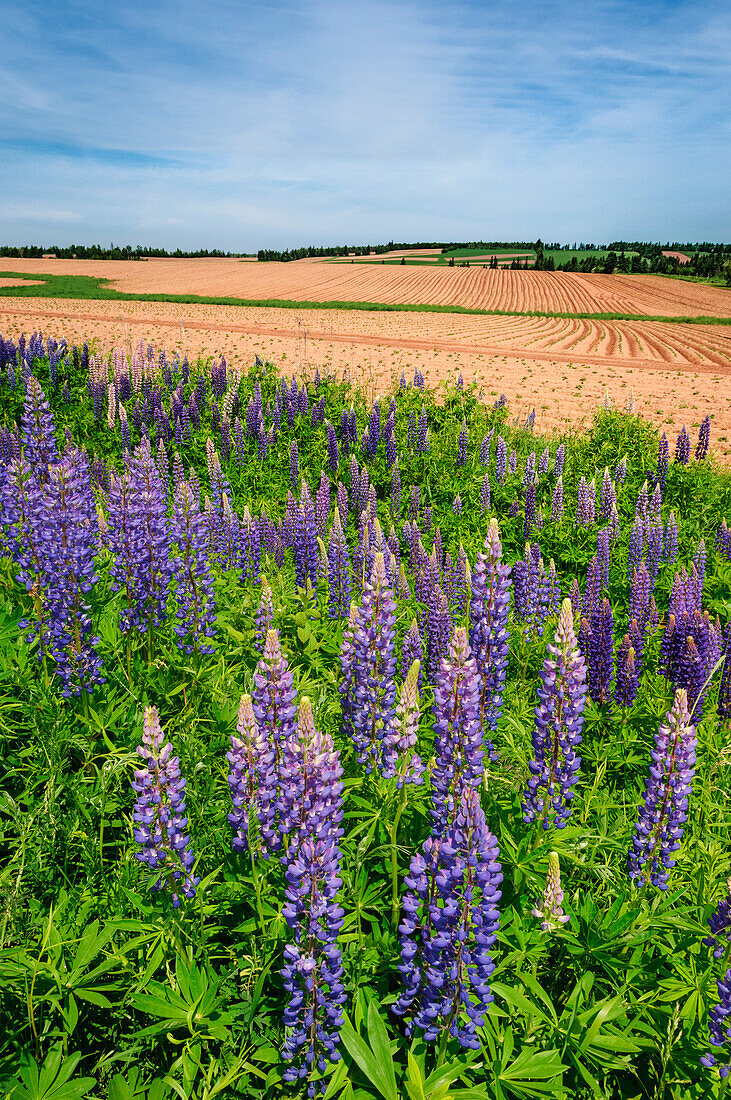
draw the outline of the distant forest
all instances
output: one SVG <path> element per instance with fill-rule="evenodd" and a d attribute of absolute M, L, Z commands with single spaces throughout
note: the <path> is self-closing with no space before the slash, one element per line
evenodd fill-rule
<path fill-rule="evenodd" d="M 310 246 L 280 251 L 261 249 L 257 254 L 259 261 L 286 261 L 317 257 L 363 256 L 373 253 L 378 255 L 395 250 L 439 249 L 443 252 L 461 248 L 513 248 L 534 249 L 533 242 L 427 242 L 397 242 L 391 241 L 386 244 L 368 245 L 349 245 L 322 247 L 318 246 Z"/>
<path fill-rule="evenodd" d="M 516 258 L 509 266 L 516 269 L 579 271 L 586 273 L 647 273 L 676 274 L 682 272 L 689 275 L 707 278 L 723 275 L 731 282 L 731 244 L 708 242 L 678 242 L 614 241 L 606 244 L 545 242 L 539 241 L 397 242 L 375 245 L 309 246 L 281 251 L 259 250 L 258 260 L 284 262 L 311 257 L 364 256 L 370 254 L 381 254 L 395 250 L 440 249 L 443 253 L 459 249 L 477 250 L 504 249 L 532 250 L 535 260 L 528 264 L 525 259 Z M 690 263 L 682 264 L 675 258 L 662 255 L 668 250 L 690 255 Z M 556 262 L 552 252 L 577 253 L 563 262 Z M 450 266 L 469 263 L 469 256 L 450 260 Z M 498 267 L 497 258 L 491 266 Z"/>
<path fill-rule="evenodd" d="M 392 251 L 439 249 L 443 253 L 466 249 L 487 252 L 493 249 L 531 251 L 531 257 L 515 258 L 509 266 L 518 269 L 576 271 L 586 273 L 639 273 L 684 274 L 706 278 L 724 276 L 731 285 L 731 244 L 710 242 L 678 242 L 614 241 L 606 244 L 545 242 L 539 241 L 390 242 L 374 245 L 309 246 L 278 251 L 263 248 L 257 254 L 258 260 L 284 262 L 311 257 L 333 257 L 379 255 Z M 0 245 L 0 258 L 41 258 L 45 256 L 97 260 L 140 260 L 148 258 L 238 258 L 253 257 L 252 253 L 231 252 L 218 249 L 174 250 L 138 245 L 117 246 L 112 243 L 109 247 L 94 245 L 43 246 L 33 245 L 18 246 Z M 664 256 L 663 252 L 686 253 L 691 262 L 681 264 L 677 258 Z M 450 266 L 470 264 L 468 255 L 449 259 Z M 497 257 L 490 266 L 498 267 Z"/>
<path fill-rule="evenodd" d="M 138 245 L 134 249 L 131 245 L 119 246 L 112 244 L 107 248 L 98 244 L 90 245 L 71 245 L 66 246 L 42 246 L 30 245 L 20 246 L 0 245 L 0 257 L 27 258 L 42 258 L 46 256 L 68 259 L 119 260 L 138 260 L 148 258 L 189 258 L 222 257 L 239 258 L 248 254 L 236 252 L 226 252 L 216 249 L 202 249 L 190 251 L 178 249 L 171 252 L 164 249 Z"/>

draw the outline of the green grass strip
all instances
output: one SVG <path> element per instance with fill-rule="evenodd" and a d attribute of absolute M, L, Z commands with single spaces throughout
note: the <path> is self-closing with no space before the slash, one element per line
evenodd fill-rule
<path fill-rule="evenodd" d="M 136 293 L 120 292 L 108 286 L 109 280 L 86 276 L 32 274 L 0 271 L 0 279 L 43 280 L 40 285 L 0 287 L 0 296 L 57 299 L 120 301 L 140 301 L 270 308 L 303 309 L 334 309 L 373 312 L 415 312 L 494 316 L 540 317 L 610 321 L 648 321 L 681 324 L 694 324 L 731 325 L 731 317 L 697 316 L 667 316 L 620 313 L 561 312 L 533 310 L 525 311 L 470 308 L 456 305 L 376 303 L 356 301 L 297 301 L 285 299 L 247 299 L 223 296 L 205 296 L 192 294 Z"/>

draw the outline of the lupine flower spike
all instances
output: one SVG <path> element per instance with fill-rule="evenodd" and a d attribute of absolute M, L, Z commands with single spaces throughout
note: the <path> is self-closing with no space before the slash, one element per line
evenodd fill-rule
<path fill-rule="evenodd" d="M 558 828 L 564 828 L 571 813 L 571 803 L 581 761 L 575 750 L 580 742 L 586 693 L 586 665 L 577 645 L 571 601 L 563 600 L 554 642 L 547 647 L 549 652 L 540 674 L 542 683 L 538 690 L 539 704 L 535 709 L 535 724 L 533 736 L 534 758 L 529 765 L 531 773 L 523 802 L 524 820 L 529 823 L 538 820 L 546 830 L 553 823 Z"/>
<path fill-rule="evenodd" d="M 559 855 L 553 850 L 549 855 L 549 860 L 545 886 L 540 907 L 532 909 L 532 915 L 542 921 L 542 931 L 547 932 L 556 931 L 571 918 L 562 911 L 563 894 L 561 883 Z"/>
<path fill-rule="evenodd" d="M 181 895 L 187 898 L 194 898 L 200 878 L 192 874 L 195 859 L 189 838 L 185 833 L 188 822 L 184 797 L 186 782 L 180 772 L 178 757 L 172 755 L 172 746 L 170 742 L 163 744 L 164 739 L 156 707 L 146 707 L 142 743 L 136 751 L 145 763 L 143 768 L 135 770 L 132 786 L 138 795 L 133 812 L 134 838 L 141 848 L 135 857 L 157 875 L 150 888 L 154 892 L 167 888 L 171 892 L 173 905 L 179 908 Z"/>
<path fill-rule="evenodd" d="M 497 907 L 502 879 L 497 841 L 488 829 L 477 791 L 465 786 L 455 807 L 454 818 L 441 838 L 430 836 L 419 853 L 414 856 L 405 883 L 408 890 L 403 902 L 404 918 L 399 930 L 401 935 L 401 962 L 399 969 L 406 988 L 392 1011 L 407 1017 L 406 1032 L 411 1036 L 418 1027 L 426 1041 L 436 1041 L 446 1029 L 465 1049 L 480 1049 L 477 1029 L 484 1026 L 486 1012 L 493 999 L 488 981 L 494 969 L 490 952 L 500 922 Z"/>
<path fill-rule="evenodd" d="M 668 890 L 669 871 L 675 864 L 674 853 L 679 849 L 687 816 L 688 799 L 691 792 L 695 768 L 696 737 L 689 710 L 686 690 L 678 689 L 672 706 L 656 737 L 645 787 L 645 795 L 634 830 L 634 835 L 628 858 L 629 877 L 642 885 L 650 883 L 662 890 Z"/>

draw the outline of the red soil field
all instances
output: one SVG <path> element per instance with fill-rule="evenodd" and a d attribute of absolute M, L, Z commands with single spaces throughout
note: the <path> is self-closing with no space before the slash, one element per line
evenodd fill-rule
<path fill-rule="evenodd" d="M 593 275 L 576 273 L 493 270 L 477 267 L 406 267 L 375 264 L 327 263 L 311 260 L 288 263 L 247 263 L 226 259 L 123 261 L 92 261 L 7 259 L 5 270 L 31 273 L 82 274 L 110 279 L 114 288 L 125 292 L 192 294 L 260 299 L 280 298 L 302 301 L 357 301 L 403 304 L 428 303 L 510 311 L 614 313 L 669 316 L 731 316 L 731 290 L 651 275 Z"/>

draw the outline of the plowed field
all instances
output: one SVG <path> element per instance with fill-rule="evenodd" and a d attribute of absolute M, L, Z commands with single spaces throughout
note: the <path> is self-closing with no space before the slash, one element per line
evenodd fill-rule
<path fill-rule="evenodd" d="M 191 294 L 259 299 L 289 299 L 299 301 L 357 301 L 394 304 L 436 304 L 519 312 L 612 313 L 669 316 L 731 316 L 731 290 L 656 276 L 638 275 L 591 275 L 574 273 L 492 270 L 476 267 L 404 267 L 365 263 L 327 263 L 310 259 L 291 263 L 246 263 L 228 259 L 174 260 L 166 259 L 141 262 L 7 259 L 2 269 L 19 272 L 87 275 L 109 279 L 113 287 L 123 292 Z"/>
<path fill-rule="evenodd" d="M 409 378 L 417 365 L 432 384 L 462 372 L 467 383 L 475 378 L 489 399 L 504 391 L 515 414 L 526 415 L 535 406 L 541 426 L 581 425 L 607 393 L 622 407 L 633 390 L 637 409 L 656 424 L 670 431 L 697 425 L 708 410 L 712 416 L 715 452 L 731 463 L 731 328 L 725 326 L 669 324 L 654 322 L 604 322 L 561 318 L 491 317 L 420 313 L 372 313 L 341 310 L 301 310 L 150 303 L 1 298 L 0 303 L 0 332 L 13 336 L 38 329 L 73 342 L 92 339 L 105 351 L 119 345 L 129 350 L 142 339 L 171 353 L 211 356 L 224 354 L 232 367 L 250 362 L 255 354 L 275 362 L 283 372 L 313 371 L 317 365 L 366 381 L 375 392 L 403 370 Z"/>

